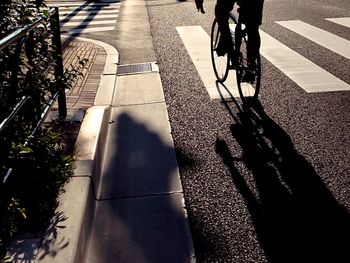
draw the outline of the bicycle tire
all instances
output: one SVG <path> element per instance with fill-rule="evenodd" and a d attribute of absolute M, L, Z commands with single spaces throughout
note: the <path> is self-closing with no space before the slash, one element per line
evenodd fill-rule
<path fill-rule="evenodd" d="M 227 53 L 225 56 L 218 56 L 216 52 L 216 49 L 220 38 L 221 32 L 220 32 L 217 20 L 215 18 L 212 25 L 211 34 L 211 56 L 213 68 L 216 77 L 219 82 L 224 82 L 227 78 L 229 70 L 229 57 Z"/>
<path fill-rule="evenodd" d="M 236 74 L 237 84 L 241 100 L 245 104 L 251 103 L 257 99 L 260 90 L 261 80 L 261 64 L 260 53 L 257 57 L 255 61 L 254 76 L 254 80 L 249 82 L 245 82 L 243 78 L 244 75 L 248 69 L 247 50 L 247 43 L 248 39 L 246 31 L 242 28 L 238 28 L 238 30 L 236 33 L 236 44 L 235 48 L 236 62 Z M 240 27 L 244 26 L 241 23 Z"/>

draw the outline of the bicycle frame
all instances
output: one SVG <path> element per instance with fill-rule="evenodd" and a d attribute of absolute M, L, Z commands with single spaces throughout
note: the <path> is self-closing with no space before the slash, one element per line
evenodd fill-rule
<path fill-rule="evenodd" d="M 216 54 L 216 49 L 219 37 L 221 33 L 216 19 L 214 18 L 211 35 L 211 53 L 214 72 L 219 82 L 224 82 L 228 75 L 229 69 L 235 69 L 236 71 L 237 87 L 239 91 L 242 101 L 246 103 L 257 98 L 260 88 L 261 68 L 260 55 L 254 59 L 253 64 L 254 65 L 253 70 L 247 58 L 248 52 L 248 37 L 247 26 L 242 19 L 239 6 L 236 14 L 232 11 L 229 12 L 229 24 L 232 38 L 233 50 L 232 52 L 228 52 L 226 55 L 222 56 Z"/>

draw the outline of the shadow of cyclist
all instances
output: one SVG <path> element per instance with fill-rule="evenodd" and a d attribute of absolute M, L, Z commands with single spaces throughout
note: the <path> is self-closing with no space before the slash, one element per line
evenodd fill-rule
<path fill-rule="evenodd" d="M 349 262 L 350 258 L 348 247 L 350 243 L 350 216 L 346 209 L 339 204 L 308 161 L 296 150 L 290 137 L 278 124 L 267 115 L 259 101 L 250 108 L 239 112 L 236 123 L 231 126 L 231 133 L 242 149 L 242 160 L 251 173 L 255 182 L 257 194 L 249 188 L 245 178 L 237 169 L 235 165 L 237 158 L 233 157 L 225 141 L 217 139 L 216 144 L 216 150 L 230 170 L 233 181 L 245 200 L 257 234 L 258 239 L 270 262 Z"/>

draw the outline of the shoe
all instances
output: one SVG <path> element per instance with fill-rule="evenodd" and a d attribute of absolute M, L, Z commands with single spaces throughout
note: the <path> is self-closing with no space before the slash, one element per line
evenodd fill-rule
<path fill-rule="evenodd" d="M 218 56 L 225 56 L 227 54 L 227 50 L 225 46 L 224 45 L 220 45 L 220 42 L 215 50 L 214 48 L 215 53 L 216 52 Z"/>
<path fill-rule="evenodd" d="M 218 56 L 225 56 L 228 52 L 227 44 L 226 43 L 225 38 L 221 36 L 219 40 L 219 42 L 215 50 Z"/>

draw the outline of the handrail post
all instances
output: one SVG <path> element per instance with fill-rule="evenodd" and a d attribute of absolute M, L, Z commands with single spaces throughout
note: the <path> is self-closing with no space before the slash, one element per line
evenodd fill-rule
<path fill-rule="evenodd" d="M 60 33 L 59 12 L 58 7 L 54 7 L 55 11 L 54 12 L 51 16 L 50 19 L 50 23 L 53 36 L 52 42 L 53 41 L 54 54 L 56 62 L 55 76 L 57 81 L 59 81 L 58 86 L 59 90 L 58 103 L 59 111 L 59 115 L 63 120 L 67 115 L 67 110 L 65 90 L 64 86 L 62 85 L 62 81 L 64 72 L 63 63 L 62 52 L 61 37 Z"/>

